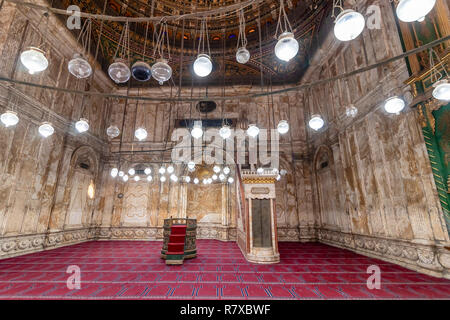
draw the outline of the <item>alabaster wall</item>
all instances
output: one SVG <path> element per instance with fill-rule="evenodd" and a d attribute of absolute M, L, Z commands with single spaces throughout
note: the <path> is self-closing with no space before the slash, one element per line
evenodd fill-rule
<path fill-rule="evenodd" d="M 186 192 L 179 192 L 176 183 L 169 192 L 165 183 L 161 191 L 158 182 L 139 182 L 140 198 L 133 187 L 134 181 L 124 184 L 116 179 L 108 178 L 109 170 L 120 162 L 126 170 L 133 165 L 153 165 L 157 170 L 158 164 L 171 162 L 171 153 L 160 150 L 172 148 L 175 144 L 171 139 L 176 119 L 203 118 L 231 118 L 237 120 L 237 128 L 246 128 L 249 123 L 255 123 L 261 128 L 275 128 L 280 119 L 288 119 L 291 126 L 291 131 L 280 139 L 280 157 L 279 168 L 289 172 L 277 184 L 277 210 L 279 239 L 286 241 L 313 240 L 315 237 L 312 207 L 311 174 L 310 165 L 305 156 L 307 152 L 305 129 L 302 105 L 298 103 L 298 92 L 290 92 L 267 98 L 240 98 L 217 102 L 217 109 L 207 115 L 199 114 L 194 105 L 187 103 L 173 103 L 129 100 L 112 101 L 110 123 L 122 128 L 123 136 L 113 139 L 110 143 L 110 152 L 104 175 L 107 182 L 104 198 L 102 229 L 104 239 L 115 233 L 118 238 L 128 239 L 147 237 L 160 238 L 161 234 L 162 220 L 170 216 L 182 216 L 183 207 L 190 214 L 197 214 L 200 227 L 199 237 L 216 238 L 226 240 L 234 240 L 236 236 L 236 223 L 235 212 L 236 203 L 235 188 L 230 188 L 230 193 L 219 190 L 215 190 L 213 186 L 199 186 L 189 185 Z M 134 210 L 133 206 L 124 206 L 127 196 L 148 204 L 146 217 L 139 226 L 125 225 L 123 218 L 128 216 Z M 226 88 L 224 93 L 221 88 L 208 88 L 209 96 L 240 96 L 262 91 L 260 87 L 231 86 Z M 150 89 L 131 89 L 128 93 L 132 95 L 149 96 L 154 98 L 174 96 L 174 90 L 167 86 Z M 145 127 L 149 136 L 143 141 L 137 141 L 133 132 L 139 127 Z M 204 95 L 204 89 L 193 88 L 192 96 Z M 167 209 L 167 201 L 176 208 L 179 206 L 179 212 L 173 212 Z M 183 88 L 181 94 L 185 96 L 191 96 L 191 88 Z M 231 206 L 231 214 L 224 207 Z M 118 194 L 123 194 L 124 198 L 118 199 Z M 137 151 L 133 157 L 129 153 L 133 151 Z M 123 88 L 119 93 L 127 93 Z M 142 231 L 144 226 L 149 229 Z M 145 150 L 144 154 L 138 153 Z"/>
<path fill-rule="evenodd" d="M 403 59 L 395 62 L 352 77 L 316 87 L 305 96 L 311 114 L 317 109 L 317 103 L 327 123 L 326 127 L 319 133 L 308 131 L 309 140 L 314 147 L 312 151 L 314 206 L 319 241 L 329 244 L 350 249 L 366 255 L 373 256 L 433 275 L 449 277 L 450 257 L 448 249 L 449 238 L 438 197 L 416 109 L 408 109 L 400 115 L 387 115 L 380 106 L 385 98 L 402 92 L 403 83 L 409 76 Z M 337 42 L 331 35 L 327 37 L 321 49 L 314 57 L 312 65 L 304 81 L 327 77 L 361 68 L 402 52 L 401 45 L 390 4 L 380 3 L 382 10 L 382 25 L 380 30 L 370 30 L 366 28 L 362 35 L 347 44 Z M 360 111 L 355 119 L 345 117 L 345 107 L 352 102 Z"/>
<path fill-rule="evenodd" d="M 107 149 L 104 141 L 106 118 L 106 110 L 102 99 L 93 99 L 86 101 L 86 112 L 82 115 L 89 119 L 90 131 L 82 135 L 76 133 L 73 124 L 81 115 L 81 97 L 69 94 L 22 85 L 0 82 L 0 111 L 13 108 L 18 114 L 20 121 L 15 127 L 7 128 L 0 124 L 0 221 L 0 258 L 16 255 L 79 242 L 92 238 L 95 234 L 92 228 L 98 217 L 92 213 L 98 201 L 89 199 L 87 195 L 87 188 L 92 181 L 97 190 L 101 189 L 102 180 L 99 174 L 102 168 L 100 157 Z M 0 49 L 1 53 L 0 66 L 0 76 L 29 82 L 71 89 L 81 89 L 84 82 L 75 80 L 67 71 L 67 64 L 74 52 L 69 47 L 76 48 L 75 40 L 66 31 L 65 27 L 58 22 L 54 16 L 49 19 L 49 68 L 44 72 L 33 75 L 28 74 L 18 58 L 23 47 L 37 44 L 41 36 L 42 28 L 36 29 L 40 17 L 35 12 L 6 2 L 0 12 Z M 46 139 L 39 135 L 38 128 L 42 121 L 51 121 L 55 129 L 55 133 Z M 92 85 L 92 90 L 105 90 L 105 77 L 98 73 Z M 89 166 L 86 170 L 80 167 L 81 163 Z"/>

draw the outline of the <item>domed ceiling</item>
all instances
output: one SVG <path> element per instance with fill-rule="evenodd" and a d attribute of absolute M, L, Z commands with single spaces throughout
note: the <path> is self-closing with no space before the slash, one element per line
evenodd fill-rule
<path fill-rule="evenodd" d="M 299 54 L 287 64 L 276 58 L 274 51 L 276 41 L 274 37 L 279 11 L 280 0 L 265 0 L 251 5 L 245 8 L 245 30 L 248 42 L 247 48 L 251 54 L 251 60 L 245 65 L 236 62 L 235 55 L 239 30 L 239 20 L 237 14 L 223 16 L 217 15 L 208 20 L 209 41 L 214 65 L 212 74 L 205 78 L 192 76 L 192 63 L 196 59 L 200 22 L 198 18 L 171 20 L 167 21 L 171 54 L 170 64 L 173 70 L 173 82 L 178 85 L 180 80 L 180 64 L 183 57 L 182 85 L 189 86 L 254 84 L 260 85 L 262 68 L 266 85 L 270 79 L 275 84 L 285 84 L 299 81 L 308 64 L 308 59 L 317 43 L 317 32 L 322 28 L 332 6 L 332 0 L 285 0 L 285 7 L 292 27 L 300 45 Z M 106 15 L 115 16 L 140 17 L 179 15 L 212 10 L 242 2 L 237 0 L 163 0 L 107 0 Z M 123 22 L 105 21 L 103 27 L 100 50 L 97 58 L 105 73 L 113 60 L 123 27 Z M 147 22 L 137 23 L 132 22 L 130 26 L 130 37 L 131 63 L 142 59 Z M 102 14 L 104 4 L 104 0 L 81 0 L 78 5 L 83 12 Z M 145 61 L 151 65 L 155 60 L 153 56 L 153 40 L 154 26 L 150 22 L 148 33 L 145 57 Z M 91 51 L 94 55 L 101 21 L 93 20 L 93 43 Z M 64 10 L 74 2 L 67 0 L 53 0 L 53 6 Z M 153 80 L 143 83 L 133 80 L 130 86 L 158 86 L 157 82 Z M 258 26 L 258 17 L 261 17 L 261 31 Z M 262 42 L 260 51 L 260 31 Z"/>

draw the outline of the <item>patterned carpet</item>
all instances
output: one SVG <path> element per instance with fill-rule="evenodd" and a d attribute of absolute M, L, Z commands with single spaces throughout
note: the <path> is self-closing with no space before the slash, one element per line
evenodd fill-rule
<path fill-rule="evenodd" d="M 381 299 L 450 299 L 450 281 L 431 277 L 388 263 L 358 255 L 352 252 L 317 243 L 280 243 L 281 263 L 274 265 L 262 265 L 247 263 L 235 243 L 212 240 L 198 240 L 198 255 L 196 259 L 188 260 L 181 266 L 167 266 L 159 256 L 162 242 L 131 241 L 89 242 L 48 251 L 8 259 L 0 260 L 0 299 Z M 382 284 L 380 290 L 369 290 L 366 285 L 368 265 L 377 264 L 382 270 Z M 66 272 L 68 265 L 78 265 L 81 270 L 81 290 L 68 290 L 66 283 L 69 276 Z"/>

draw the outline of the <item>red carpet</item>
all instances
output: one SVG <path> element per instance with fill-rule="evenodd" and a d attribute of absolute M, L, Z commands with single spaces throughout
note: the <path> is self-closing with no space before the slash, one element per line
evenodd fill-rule
<path fill-rule="evenodd" d="M 388 263 L 358 255 L 352 252 L 317 243 L 280 243 L 281 263 L 274 265 L 262 265 L 247 263 L 235 243 L 212 240 L 198 240 L 198 257 L 184 262 L 182 266 L 166 266 L 165 261 L 160 258 L 161 242 L 128 241 L 90 242 L 0 261 L 0 299 L 378 299 L 450 299 L 450 281 L 431 277 Z M 366 268 L 374 263 L 382 269 L 381 290 L 368 290 Z M 66 285 L 68 275 L 66 271 L 69 265 L 78 265 L 81 269 L 81 290 L 69 290 Z"/>

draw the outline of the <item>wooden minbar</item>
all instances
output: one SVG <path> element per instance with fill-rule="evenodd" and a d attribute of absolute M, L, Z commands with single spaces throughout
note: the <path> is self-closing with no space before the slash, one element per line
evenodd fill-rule
<path fill-rule="evenodd" d="M 161 257 L 166 260 L 166 264 L 182 264 L 185 259 L 196 258 L 196 237 L 197 219 L 177 218 L 164 219 L 163 232 L 163 246 L 161 252 Z"/>

